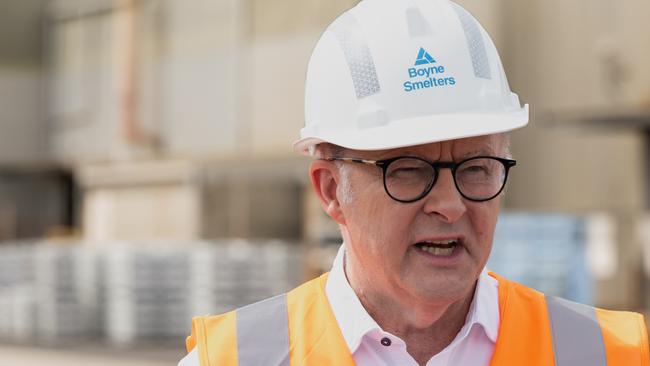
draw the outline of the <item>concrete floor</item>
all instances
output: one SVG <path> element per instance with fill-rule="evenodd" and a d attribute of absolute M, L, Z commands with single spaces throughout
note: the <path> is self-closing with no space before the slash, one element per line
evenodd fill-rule
<path fill-rule="evenodd" d="M 174 345 L 144 346 L 137 349 L 120 349 L 98 344 L 90 345 L 51 347 L 27 345 L 0 344 L 0 366 L 7 366 L 89 366 L 161 366 L 176 365 L 185 354 L 182 344 Z"/>

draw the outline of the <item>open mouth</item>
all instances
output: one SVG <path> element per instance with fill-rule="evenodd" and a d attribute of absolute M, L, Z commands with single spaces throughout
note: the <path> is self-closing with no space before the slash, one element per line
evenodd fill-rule
<path fill-rule="evenodd" d="M 424 241 L 416 243 L 415 245 L 418 249 L 433 255 L 441 257 L 447 257 L 452 255 L 456 249 L 456 248 L 460 246 L 460 243 L 458 239 L 449 239 L 451 240 L 429 241 Z"/>

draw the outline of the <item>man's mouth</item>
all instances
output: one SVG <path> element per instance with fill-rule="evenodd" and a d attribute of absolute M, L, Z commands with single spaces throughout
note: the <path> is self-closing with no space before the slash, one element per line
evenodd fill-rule
<path fill-rule="evenodd" d="M 415 245 L 418 249 L 431 254 L 435 256 L 446 257 L 451 256 L 460 243 L 458 239 L 450 239 L 448 240 L 424 241 L 416 243 Z"/>

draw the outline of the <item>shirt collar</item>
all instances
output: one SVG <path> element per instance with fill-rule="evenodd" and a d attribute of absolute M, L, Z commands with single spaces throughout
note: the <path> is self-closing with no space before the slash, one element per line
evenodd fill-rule
<path fill-rule="evenodd" d="M 339 249 L 332 266 L 326 285 L 326 294 L 340 329 L 351 353 L 356 351 L 365 336 L 384 332 L 376 322 L 367 312 L 349 284 L 344 271 L 345 255 L 345 243 Z M 497 280 L 488 275 L 485 268 L 479 277 L 474 296 L 465 324 L 462 328 L 452 344 L 459 342 L 466 337 L 475 326 L 480 326 L 488 338 L 495 344 L 498 331 L 499 321 L 498 295 Z"/>
<path fill-rule="evenodd" d="M 361 343 L 364 336 L 375 331 L 381 331 L 381 328 L 367 312 L 349 284 L 346 277 L 344 269 L 345 255 L 345 244 L 341 245 L 335 258 L 326 285 L 326 293 L 334 314 L 351 353 L 354 353 Z"/>

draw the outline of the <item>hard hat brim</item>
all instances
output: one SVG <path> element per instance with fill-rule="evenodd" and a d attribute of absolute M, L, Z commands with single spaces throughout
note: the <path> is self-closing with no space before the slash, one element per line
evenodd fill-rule
<path fill-rule="evenodd" d="M 529 111 L 527 103 L 522 109 L 513 112 L 477 113 L 455 113 L 394 121 L 384 126 L 335 132 L 310 130 L 307 126 L 301 130 L 302 137 L 293 144 L 294 150 L 302 154 L 308 155 L 310 146 L 326 142 L 346 148 L 356 150 L 384 150 L 425 144 L 506 132 L 526 126 L 529 120 Z M 415 135 L 413 131 L 421 131 Z"/>

